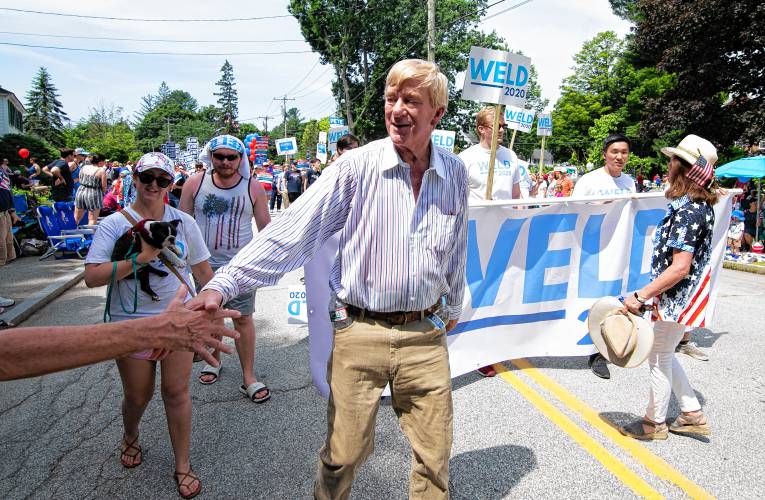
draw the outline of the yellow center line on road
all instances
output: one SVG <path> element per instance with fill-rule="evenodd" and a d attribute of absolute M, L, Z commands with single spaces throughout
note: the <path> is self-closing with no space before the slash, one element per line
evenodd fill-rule
<path fill-rule="evenodd" d="M 636 440 L 624 436 L 610 424 L 604 421 L 596 411 L 539 370 L 526 359 L 515 359 L 510 362 L 555 397 L 562 403 L 611 440 L 658 477 L 662 479 L 673 483 L 683 490 L 692 499 L 715 499 L 712 495 L 684 475 L 661 458 L 657 456 Z M 503 365 L 497 364 L 494 369 Z"/>
<path fill-rule="evenodd" d="M 644 498 L 663 498 L 661 494 L 609 452 L 599 443 L 589 436 L 587 432 L 576 424 L 525 382 L 517 375 L 500 364 L 494 364 L 495 369 L 502 379 L 512 386 L 523 396 L 536 407 L 550 420 L 565 432 L 635 493 Z"/>

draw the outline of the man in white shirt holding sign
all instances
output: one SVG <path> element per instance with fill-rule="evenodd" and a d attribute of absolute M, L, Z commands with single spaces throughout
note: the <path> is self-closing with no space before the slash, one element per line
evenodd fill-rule
<path fill-rule="evenodd" d="M 495 107 L 485 107 L 478 112 L 476 119 L 477 131 L 479 138 L 479 143 L 470 147 L 458 155 L 466 165 L 468 173 L 468 185 L 471 199 L 485 199 L 487 184 Z M 520 180 L 520 173 L 517 156 L 514 152 L 501 145 L 504 140 L 506 125 L 504 116 L 500 116 L 499 127 L 497 134 L 497 146 L 492 187 L 492 199 L 499 200 L 517 199 L 521 197 Z M 483 377 L 494 377 L 497 373 L 491 364 L 477 370 Z"/>
<path fill-rule="evenodd" d="M 485 199 L 489 168 L 490 153 L 494 115 L 494 107 L 485 107 L 479 111 L 476 118 L 479 143 L 470 147 L 458 155 L 464 162 L 468 170 L 468 182 L 471 199 Z M 501 145 L 504 140 L 506 125 L 504 116 L 500 116 L 496 156 L 492 189 L 492 199 L 500 200 L 517 199 L 521 197 L 520 182 L 520 173 L 516 154 L 512 151 Z"/>
<path fill-rule="evenodd" d="M 627 193 L 636 193 L 635 181 L 627 174 L 622 172 L 627 163 L 631 145 L 630 139 L 621 134 L 611 134 L 605 138 L 603 145 L 603 154 L 605 162 L 605 166 L 584 175 L 575 184 L 572 196 L 576 197 L 583 196 L 609 196 Z M 600 378 L 609 379 L 610 375 L 605 358 L 598 352 L 589 357 L 589 366 L 593 373 Z"/>

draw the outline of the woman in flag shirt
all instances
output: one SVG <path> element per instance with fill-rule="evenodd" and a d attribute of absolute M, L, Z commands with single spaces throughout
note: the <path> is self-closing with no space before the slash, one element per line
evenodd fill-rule
<path fill-rule="evenodd" d="M 709 294 L 710 259 L 714 217 L 713 205 L 718 201 L 718 192 L 712 185 L 714 178 L 713 167 L 717 160 L 716 149 L 710 142 L 695 135 L 689 135 L 675 148 L 663 148 L 662 152 L 669 157 L 669 187 L 665 195 L 671 200 L 666 214 L 656 229 L 652 259 L 652 281 L 624 300 L 625 307 L 635 314 L 640 314 L 648 300 L 653 300 L 654 344 L 648 358 L 651 378 L 649 401 L 644 419 L 620 428 L 622 434 L 641 440 L 667 439 L 669 431 L 678 434 L 711 434 L 710 427 L 683 369 L 675 357 L 675 347 L 682 338 L 686 326 L 703 326 L 706 306 Z M 672 391 L 674 392 L 682 412 L 668 429 L 665 421 Z"/>

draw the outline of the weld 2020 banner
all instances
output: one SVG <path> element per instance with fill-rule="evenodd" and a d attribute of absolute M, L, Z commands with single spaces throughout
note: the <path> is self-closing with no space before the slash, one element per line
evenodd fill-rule
<path fill-rule="evenodd" d="M 465 294 L 462 313 L 457 327 L 447 337 L 452 377 L 458 376 L 485 365 L 514 358 L 538 356 L 584 356 L 596 352 L 586 329 L 587 312 L 595 300 L 604 296 L 618 296 L 639 289 L 649 281 L 654 233 L 666 210 L 667 201 L 661 192 L 605 202 L 572 201 L 539 208 L 516 207 L 500 202 L 482 202 L 470 206 Z M 309 320 L 311 365 L 314 382 L 320 393 L 327 395 L 326 366 L 332 344 L 332 329 L 328 317 L 328 275 L 336 254 L 337 238 L 333 238 L 305 268 Z M 731 210 L 731 197 L 726 195 L 715 207 L 715 222 L 709 286 L 698 293 L 710 293 L 702 316 L 706 326 L 710 324 L 716 296 L 716 286 L 722 262 Z"/>

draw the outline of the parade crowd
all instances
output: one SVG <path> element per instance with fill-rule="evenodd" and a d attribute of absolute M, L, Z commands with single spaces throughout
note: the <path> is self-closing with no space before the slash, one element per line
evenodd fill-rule
<path fill-rule="evenodd" d="M 61 150 L 61 158 L 43 168 L 31 157 L 26 172 L 12 173 L 5 159 L 0 174 L 0 235 L 6 243 L 15 216 L 4 193 L 11 187 L 47 187 L 54 201 L 74 201 L 75 217 L 97 227 L 85 261 L 85 284 L 105 289 L 110 324 L 161 316 L 181 307 L 176 296 L 180 285 L 188 288 L 186 310 L 209 314 L 218 322 L 224 313 L 231 315 L 241 374 L 240 394 L 256 404 L 268 402 L 272 391 L 254 375 L 256 336 L 253 315 L 257 288 L 275 285 L 284 274 L 304 266 L 332 234 L 339 234 L 339 250 L 330 274 L 331 317 L 336 331 L 327 376 L 331 390 L 327 410 L 327 436 L 319 455 L 314 490 L 315 498 L 348 498 L 357 469 L 373 451 L 375 421 L 383 388 L 390 385 L 392 405 L 412 448 L 410 498 L 447 498 L 452 440 L 452 404 L 446 333 L 456 326 L 463 303 L 469 199 L 486 199 L 495 108 L 480 109 L 475 118 L 476 144 L 456 155 L 432 145 L 430 138 L 448 104 L 447 80 L 435 64 L 413 59 L 392 66 L 384 86 L 386 138 L 363 144 L 350 134 L 339 139 L 335 157 L 326 168 L 317 159 L 301 172 L 295 162 L 250 166 L 242 140 L 225 134 L 208 141 L 191 173 L 161 153 L 146 153 L 138 162 L 121 164 L 78 148 Z M 506 124 L 500 116 L 491 197 L 497 200 L 567 197 L 606 197 L 655 189 L 664 191 L 670 205 L 657 230 L 651 282 L 618 302 L 592 308 L 601 320 L 589 327 L 599 352 L 588 359 L 596 376 L 610 378 L 608 365 L 629 366 L 647 359 L 651 375 L 644 388 L 649 395 L 644 419 L 621 428 L 622 434 L 643 440 L 662 440 L 674 434 L 711 434 L 711 427 L 674 353 L 681 352 L 702 360 L 709 358 L 693 342 L 684 313 L 692 302 L 695 283 L 709 266 L 714 206 L 720 192 L 713 179 L 717 153 L 710 141 L 690 134 L 675 147 L 661 150 L 668 157 L 668 175 L 634 179 L 626 173 L 632 143 L 624 134 L 611 133 L 602 144 L 604 166 L 572 179 L 567 167 L 556 167 L 551 174 L 537 174 L 504 144 Z M 175 462 L 174 477 L 180 496 L 192 499 L 203 487 L 191 464 L 192 405 L 188 383 L 215 384 L 224 374 L 223 343 L 209 342 L 215 349 L 192 376 L 193 351 L 147 344 L 116 360 L 124 395 L 121 408 L 124 428 L 118 459 L 125 468 L 137 468 L 144 460 L 139 436 L 142 416 L 153 395 L 157 368 Z M 748 186 L 743 186 L 729 232 L 729 243 L 736 252 L 751 249 L 761 209 Z M 683 410 L 671 423 L 666 418 L 672 392 Z M 16 256 L 8 243 L 0 256 L 0 266 Z M 497 375 L 492 365 L 478 370 L 484 377 Z M 630 337 L 629 347 L 613 340 Z M 651 326 L 643 315 L 650 310 Z M 127 241 L 125 254 L 116 255 Z"/>

